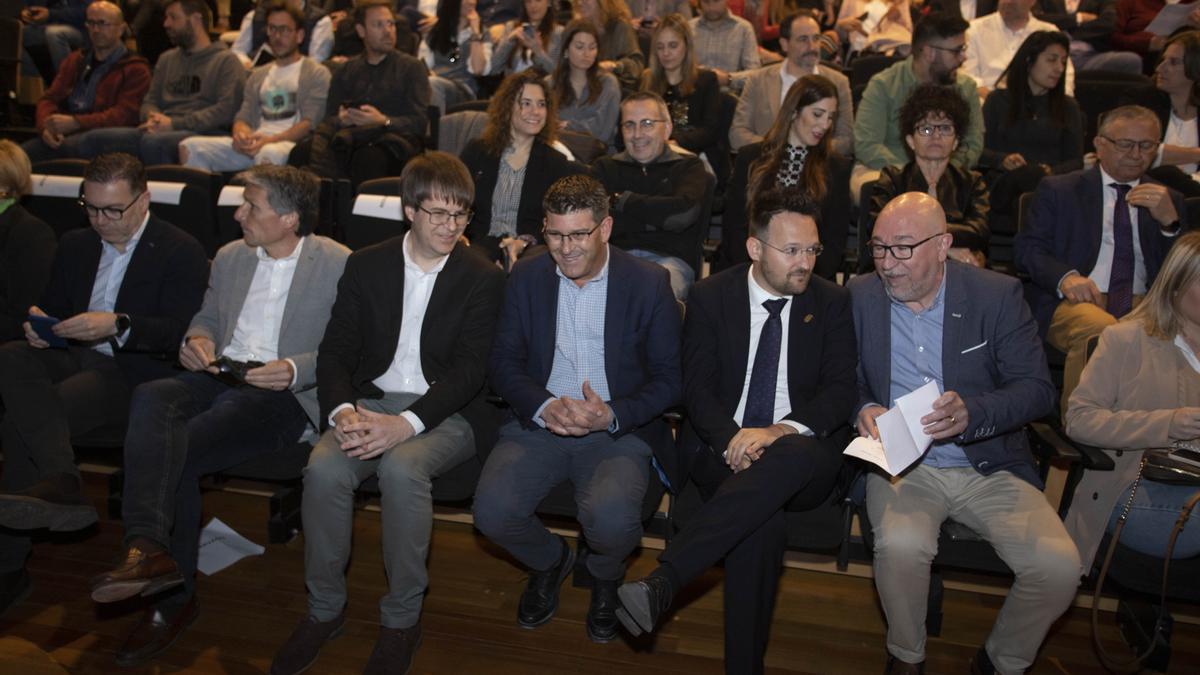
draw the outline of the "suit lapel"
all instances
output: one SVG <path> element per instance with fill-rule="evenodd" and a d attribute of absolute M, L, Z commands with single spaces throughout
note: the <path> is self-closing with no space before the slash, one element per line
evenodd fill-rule
<path fill-rule="evenodd" d="M 605 371 L 613 378 L 619 373 L 619 351 L 621 347 L 620 340 L 625 333 L 624 329 L 628 304 L 623 299 L 633 297 L 633 290 L 628 283 L 629 275 L 624 270 L 625 261 L 619 258 L 615 247 L 609 246 L 608 251 L 610 257 L 604 329 Z M 610 392 L 614 390 L 614 383 L 609 381 Z"/>
<path fill-rule="evenodd" d="M 130 289 L 134 289 L 139 285 L 143 278 L 150 278 L 158 276 L 152 273 L 152 268 L 157 260 L 158 230 L 159 224 L 156 217 L 151 216 L 133 252 L 124 276 L 114 304 L 114 310 L 125 307 Z M 85 302 L 85 306 L 90 300 L 90 288 L 89 297 Z M 97 256 L 97 268 L 99 257 Z"/>
<path fill-rule="evenodd" d="M 959 371 L 954 360 L 964 347 L 963 338 L 964 321 L 967 315 L 969 304 L 959 280 L 959 271 L 953 262 L 947 261 L 946 265 L 943 316 L 942 373 L 944 391 L 956 390 L 957 386 L 955 376 Z"/>
<path fill-rule="evenodd" d="M 1080 203 L 1086 205 L 1086 225 L 1083 229 L 1087 237 L 1084 244 L 1087 248 L 1087 255 L 1084 259 L 1094 262 L 1098 256 L 1102 237 L 1104 213 L 1104 192 L 1101 184 L 1102 176 L 1098 168 L 1094 167 L 1083 175 L 1080 187 Z"/>
<path fill-rule="evenodd" d="M 401 235 L 400 252 L 398 258 L 385 275 L 387 280 L 386 289 L 376 289 L 375 302 L 383 304 L 383 313 L 387 318 L 387 344 L 391 346 L 392 351 L 387 355 L 388 363 L 394 360 L 399 338 L 404 310 L 404 289 L 406 269 L 406 263 L 404 255 L 404 235 Z M 435 282 L 428 306 L 433 306 L 438 299 L 441 283 Z M 423 343 L 426 326 L 423 322 L 421 339 Z M 447 268 L 452 261 L 447 260 Z M 425 353 L 422 343 L 421 353 Z M 439 282 L 443 275 L 439 274 Z"/>
<path fill-rule="evenodd" d="M 97 235 L 93 242 L 84 253 L 79 269 L 78 282 L 71 291 L 73 295 L 72 302 L 72 307 L 79 308 L 79 312 L 86 311 L 90 304 L 91 293 L 94 287 L 102 250 L 102 244 L 100 239 Z M 90 274 L 86 272 L 90 270 Z"/>
<path fill-rule="evenodd" d="M 316 263 L 316 244 L 309 236 L 304 242 L 287 296 L 279 333 L 280 340 L 288 333 L 289 323 L 301 302 L 306 298 L 308 287 L 313 276 Z M 253 271 L 245 281 L 246 286 L 240 296 L 244 298 L 252 279 Z"/>
<path fill-rule="evenodd" d="M 770 113 L 770 120 L 773 121 L 778 115 L 781 104 L 782 87 L 781 72 L 783 65 L 781 64 L 777 67 L 772 69 L 767 77 L 768 109 Z"/>
<path fill-rule="evenodd" d="M 787 363 L 789 390 L 789 399 L 793 392 L 800 391 L 799 383 L 803 382 L 805 378 L 802 372 L 809 363 L 809 359 L 801 356 L 806 354 L 805 345 L 820 345 L 820 339 L 812 333 L 824 318 L 816 315 L 813 300 L 814 292 L 811 288 L 804 293 L 792 296 L 792 306 L 790 311 L 788 345 L 789 358 Z M 793 410 L 799 408 L 801 401 L 791 401 Z"/>
<path fill-rule="evenodd" d="M 740 395 L 745 386 L 745 363 L 754 356 L 749 354 L 750 336 L 750 315 L 748 279 L 747 274 L 739 274 L 727 288 L 723 298 L 724 305 L 721 316 L 728 317 L 729 324 L 726 329 L 732 337 L 731 347 L 725 356 L 729 361 L 730 372 L 736 380 L 736 387 L 733 382 L 725 390 Z M 735 399 L 734 406 L 739 402 Z"/>

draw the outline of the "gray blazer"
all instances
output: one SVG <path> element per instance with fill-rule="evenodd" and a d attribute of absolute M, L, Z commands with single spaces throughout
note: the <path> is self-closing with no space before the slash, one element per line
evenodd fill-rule
<path fill-rule="evenodd" d="M 1022 426 L 1051 412 L 1057 394 L 1049 376 L 1047 364 L 1033 317 L 1024 299 L 1020 282 L 1014 278 L 947 260 L 942 361 L 944 390 L 959 392 L 968 410 L 968 426 L 957 439 L 974 468 L 984 476 L 1005 469 L 1039 487 L 1041 486 Z M 859 400 L 855 413 L 868 403 L 891 406 L 891 343 L 890 300 L 877 274 L 860 275 L 849 282 L 859 349 L 858 385 Z"/>
<path fill-rule="evenodd" d="M 765 67 L 752 72 L 747 78 L 729 133 L 730 146 L 735 150 L 752 143 L 761 142 L 778 115 L 782 98 L 781 63 Z M 833 150 L 846 157 L 852 157 L 854 146 L 854 116 L 850 84 L 847 77 L 840 72 L 823 64 L 818 64 L 818 73 L 831 81 L 837 89 L 838 114 L 832 142 Z"/>
<path fill-rule="evenodd" d="M 300 120 L 308 120 L 314 129 L 325 116 L 327 98 L 331 80 L 330 71 L 323 65 L 304 55 L 301 59 L 297 106 Z M 262 121 L 261 116 L 262 112 L 259 92 L 273 64 L 269 63 L 254 69 L 247 79 L 240 108 L 235 119 L 244 122 L 253 129 L 258 129 Z"/>
<path fill-rule="evenodd" d="M 305 240 L 288 294 L 280 329 L 278 350 L 279 358 L 290 358 L 297 367 L 296 381 L 291 388 L 314 427 L 320 428 L 319 406 L 316 394 L 316 356 L 336 295 L 337 285 L 350 252 L 346 247 L 325 237 L 310 234 Z M 213 261 L 208 288 L 200 311 L 193 319 L 184 337 L 203 336 L 213 340 L 218 355 L 229 345 L 258 263 L 256 249 L 238 240 L 221 247 Z"/>

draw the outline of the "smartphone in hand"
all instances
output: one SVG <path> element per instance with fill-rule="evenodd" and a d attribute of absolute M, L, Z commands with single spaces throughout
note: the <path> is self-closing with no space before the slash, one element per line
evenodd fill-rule
<path fill-rule="evenodd" d="M 52 327 L 61 321 L 56 318 L 47 316 L 35 315 L 29 315 L 28 320 L 36 334 L 53 348 L 66 348 L 68 345 L 66 338 L 57 335 L 52 331 Z"/>

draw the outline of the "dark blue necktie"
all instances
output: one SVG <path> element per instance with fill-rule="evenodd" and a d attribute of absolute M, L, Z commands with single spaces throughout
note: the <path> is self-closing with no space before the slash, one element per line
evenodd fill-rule
<path fill-rule="evenodd" d="M 1114 249 L 1107 295 L 1106 310 L 1116 318 L 1120 318 L 1131 310 L 1134 272 L 1133 228 L 1126 199 L 1130 186 L 1111 183 L 1117 192 L 1113 217 Z"/>
<path fill-rule="evenodd" d="M 767 427 L 774 423 L 774 413 L 780 350 L 782 343 L 782 331 L 781 312 L 787 301 L 786 299 L 763 301 L 762 306 L 770 313 L 762 327 L 751 373 L 742 424 L 742 428 L 760 428 Z"/>

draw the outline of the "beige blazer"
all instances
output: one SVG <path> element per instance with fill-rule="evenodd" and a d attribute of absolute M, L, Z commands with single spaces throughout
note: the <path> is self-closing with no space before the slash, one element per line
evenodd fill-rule
<path fill-rule="evenodd" d="M 746 83 L 737 105 L 735 114 L 729 133 L 730 146 L 735 150 L 752 143 L 761 142 L 777 116 L 780 110 L 782 83 L 780 76 L 781 63 L 758 69 L 747 76 Z M 837 90 L 838 114 L 832 142 L 832 150 L 846 157 L 853 157 L 853 104 L 848 78 L 840 72 L 823 64 L 818 64 L 818 73 L 833 82 Z"/>
<path fill-rule="evenodd" d="M 1111 449 L 1116 464 L 1115 471 L 1087 471 L 1077 488 L 1064 524 L 1078 546 L 1085 569 L 1090 569 L 1113 509 L 1137 475 L 1143 449 L 1170 446 L 1168 431 L 1174 410 L 1180 407 L 1200 405 L 1200 376 L 1190 365 L 1173 341 L 1149 337 L 1140 321 L 1125 321 L 1104 330 L 1096 350 L 1083 372 L 1079 384 L 1070 397 L 1065 417 L 1068 437 L 1087 444 Z"/>

